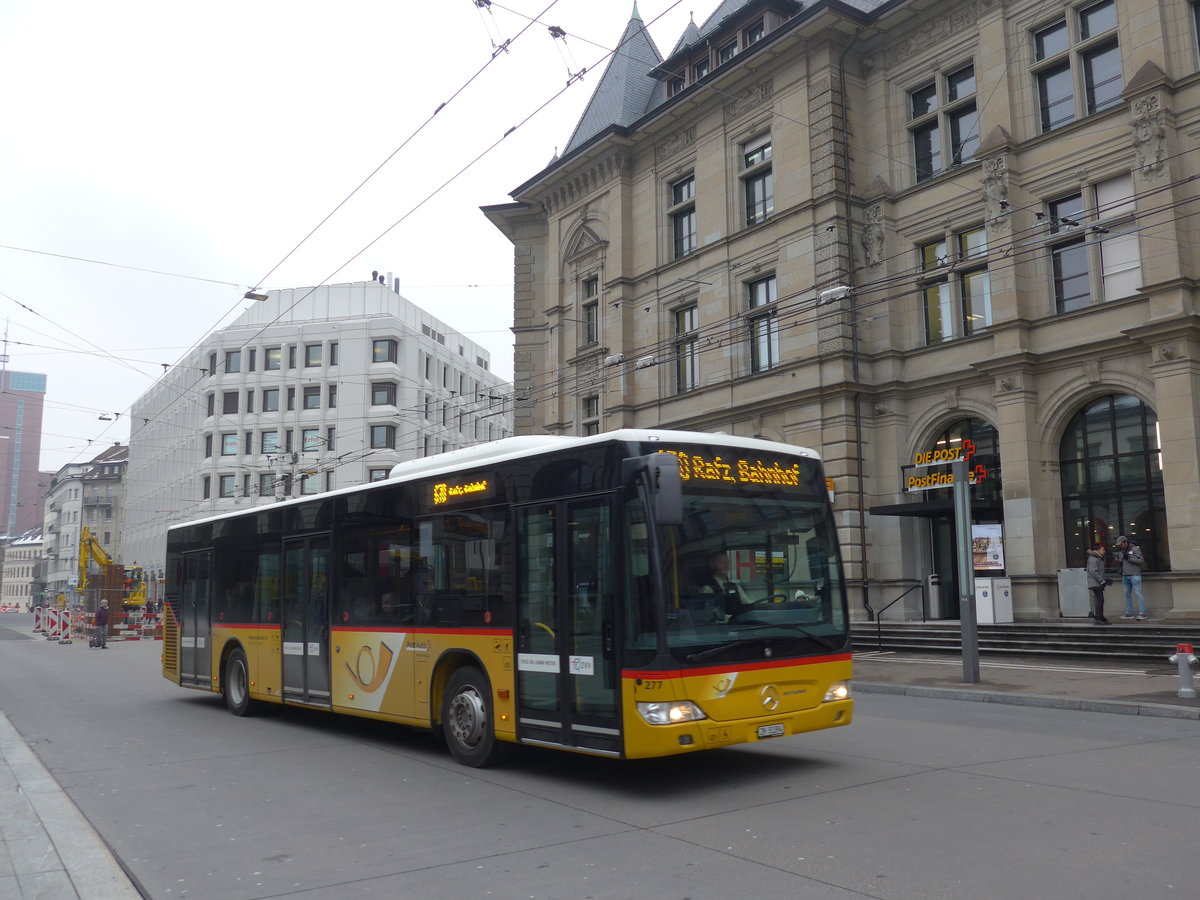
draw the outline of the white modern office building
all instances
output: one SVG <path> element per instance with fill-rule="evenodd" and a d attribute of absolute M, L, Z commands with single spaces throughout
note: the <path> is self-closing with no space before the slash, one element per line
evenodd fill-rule
<path fill-rule="evenodd" d="M 490 371 L 490 352 L 399 295 L 398 291 L 380 280 L 266 292 L 230 325 L 207 336 L 132 406 L 131 455 L 124 546 L 148 568 L 154 586 L 163 566 L 166 530 L 172 523 L 385 478 L 396 463 L 511 435 L 511 389 Z"/>

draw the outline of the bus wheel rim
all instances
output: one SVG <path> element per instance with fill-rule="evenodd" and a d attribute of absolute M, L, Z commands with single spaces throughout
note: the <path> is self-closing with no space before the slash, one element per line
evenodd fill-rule
<path fill-rule="evenodd" d="M 471 748 L 478 746 L 482 739 L 486 718 L 486 714 L 482 697 L 475 689 L 467 687 L 456 694 L 450 703 L 448 719 L 451 732 L 456 740 L 463 746 Z"/>
<path fill-rule="evenodd" d="M 229 689 L 232 698 L 235 704 L 240 704 L 243 700 L 246 694 L 246 675 L 244 667 L 240 664 L 240 660 L 235 660 L 231 667 Z"/>

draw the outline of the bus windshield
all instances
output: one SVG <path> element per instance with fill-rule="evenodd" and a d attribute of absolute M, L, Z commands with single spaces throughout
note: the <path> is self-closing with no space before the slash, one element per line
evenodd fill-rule
<path fill-rule="evenodd" d="M 761 659 L 765 656 L 811 655 L 844 650 L 848 625 L 835 530 L 825 498 L 687 492 L 683 525 L 660 528 L 659 542 L 663 559 L 663 584 L 660 591 L 628 590 L 627 651 L 657 650 L 660 632 L 670 655 L 681 665 Z M 639 503 L 629 506 L 630 577 L 638 582 L 637 568 L 648 567 L 641 544 L 648 533 Z"/>

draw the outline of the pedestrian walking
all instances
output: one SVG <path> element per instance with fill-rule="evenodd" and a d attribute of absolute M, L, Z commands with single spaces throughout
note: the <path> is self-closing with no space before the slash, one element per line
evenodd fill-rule
<path fill-rule="evenodd" d="M 96 638 L 97 641 L 96 646 L 103 649 L 107 649 L 107 643 L 108 601 L 104 598 L 97 609 L 95 619 L 97 629 Z"/>
<path fill-rule="evenodd" d="M 1092 610 L 1088 613 L 1096 625 L 1107 625 L 1111 624 L 1104 615 L 1104 591 L 1109 582 L 1105 575 L 1105 552 L 1102 544 L 1096 543 L 1088 552 L 1086 567 L 1088 586 L 1092 596 Z"/>
<path fill-rule="evenodd" d="M 1136 595 L 1137 601 L 1136 620 L 1143 621 L 1147 619 L 1146 603 L 1142 589 L 1142 570 L 1145 564 L 1145 559 L 1139 546 L 1131 541 L 1128 537 L 1122 535 L 1117 538 L 1116 547 L 1121 567 L 1121 572 L 1125 598 L 1125 611 L 1122 619 L 1135 619 L 1134 599 Z"/>

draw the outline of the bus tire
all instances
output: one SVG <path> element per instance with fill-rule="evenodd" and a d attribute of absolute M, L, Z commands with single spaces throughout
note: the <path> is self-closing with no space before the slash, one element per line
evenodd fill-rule
<path fill-rule="evenodd" d="M 479 669 L 473 666 L 465 666 L 458 669 L 451 675 L 443 697 L 441 720 L 443 733 L 448 749 L 455 760 L 463 765 L 483 768 L 498 761 L 502 748 L 495 735 L 489 685 L 487 679 Z"/>
<path fill-rule="evenodd" d="M 226 659 L 222 681 L 223 693 L 228 710 L 236 716 L 247 716 L 253 714 L 255 706 L 249 695 L 249 682 L 248 667 L 244 651 L 240 648 L 235 648 Z"/>

